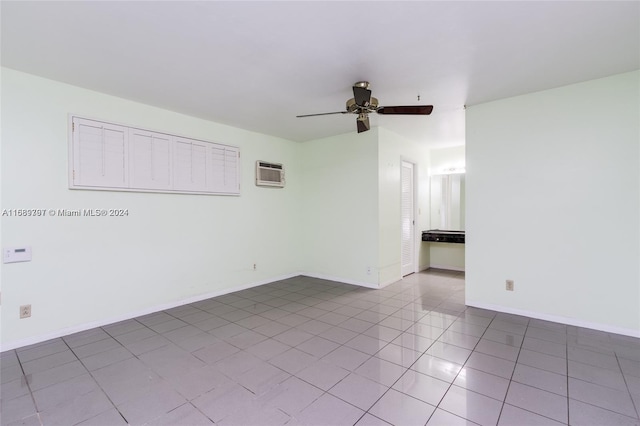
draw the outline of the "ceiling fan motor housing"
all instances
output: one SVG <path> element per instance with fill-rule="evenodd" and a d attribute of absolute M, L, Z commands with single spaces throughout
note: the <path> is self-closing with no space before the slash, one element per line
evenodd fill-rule
<path fill-rule="evenodd" d="M 371 96 L 368 106 L 364 107 L 357 105 L 354 97 L 346 101 L 346 111 L 350 113 L 355 113 L 359 114 L 363 112 L 367 113 L 376 112 L 378 108 L 379 103 L 377 98 Z"/>

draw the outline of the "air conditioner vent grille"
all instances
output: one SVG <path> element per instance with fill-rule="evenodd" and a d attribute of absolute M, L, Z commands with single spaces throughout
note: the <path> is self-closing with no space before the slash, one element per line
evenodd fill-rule
<path fill-rule="evenodd" d="M 285 187 L 285 181 L 284 168 L 282 164 L 265 162 L 263 161 L 256 161 L 256 185 L 258 186 Z"/>
<path fill-rule="evenodd" d="M 269 163 L 263 162 L 259 162 L 259 167 L 266 168 L 274 169 L 283 170 L 283 166 L 281 164 Z"/>

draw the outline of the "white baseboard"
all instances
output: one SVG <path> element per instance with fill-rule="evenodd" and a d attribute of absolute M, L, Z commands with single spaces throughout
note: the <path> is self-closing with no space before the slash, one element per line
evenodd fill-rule
<path fill-rule="evenodd" d="M 446 270 L 459 271 L 464 272 L 465 268 L 464 267 L 460 267 L 448 265 L 444 265 L 432 264 L 425 269 L 428 269 L 432 268 L 435 269 L 442 269 Z"/>
<path fill-rule="evenodd" d="M 403 277 L 399 277 L 401 278 L 392 279 L 385 282 L 380 283 L 379 287 L 381 289 L 387 286 L 402 280 Z"/>
<path fill-rule="evenodd" d="M 152 306 L 141 310 L 120 315 L 102 320 L 80 324 L 48 333 L 6 343 L 0 347 L 1 352 L 39 343 L 52 339 L 61 337 L 99 327 L 157 312 L 223 295 L 294 277 L 302 274 L 299 273 L 293 273 L 264 280 L 241 285 L 194 296 L 164 304 Z"/>
<path fill-rule="evenodd" d="M 467 300 L 464 303 L 468 306 L 505 313 L 524 316 L 537 319 L 596 330 L 622 335 L 633 337 L 640 338 L 640 330 L 630 329 L 607 325 L 608 324 L 595 323 L 572 318 L 536 312 L 511 308 L 498 305 L 495 305 Z"/>
<path fill-rule="evenodd" d="M 357 281 L 340 277 L 337 277 L 319 273 L 309 272 L 302 272 L 298 275 L 310 276 L 309 277 L 339 282 L 369 288 L 375 289 L 379 289 L 381 286 L 375 284 Z"/>
<path fill-rule="evenodd" d="M 310 277 L 340 282 L 348 284 L 356 285 L 362 287 L 374 289 L 381 289 L 402 279 L 402 277 L 400 277 L 383 282 L 377 285 L 370 283 L 362 282 L 323 274 L 306 272 L 303 272 L 299 274 Z"/>

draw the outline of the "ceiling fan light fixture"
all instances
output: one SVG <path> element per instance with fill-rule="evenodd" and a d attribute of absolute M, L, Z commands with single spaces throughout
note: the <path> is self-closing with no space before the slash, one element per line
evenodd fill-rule
<path fill-rule="evenodd" d="M 357 132 L 360 133 L 370 130 L 370 125 L 369 118 L 367 113 L 361 113 L 358 115 L 357 122 Z"/>

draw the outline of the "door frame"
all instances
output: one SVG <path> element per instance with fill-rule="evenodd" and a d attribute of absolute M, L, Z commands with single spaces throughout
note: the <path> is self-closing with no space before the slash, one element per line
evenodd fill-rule
<path fill-rule="evenodd" d="M 400 259 L 401 279 L 408 275 L 418 272 L 418 259 L 417 232 L 416 220 L 417 216 L 417 205 L 416 201 L 417 187 L 417 163 L 405 157 L 401 157 L 400 168 L 400 221 L 400 243 L 401 247 L 400 254 Z M 412 188 L 411 195 L 412 207 L 411 211 L 413 224 L 412 225 L 411 239 L 412 257 L 412 267 L 410 272 L 405 273 L 403 261 L 402 219 L 403 221 L 402 208 L 403 204 L 402 181 L 403 169 L 405 164 L 411 165 L 411 180 Z"/>

